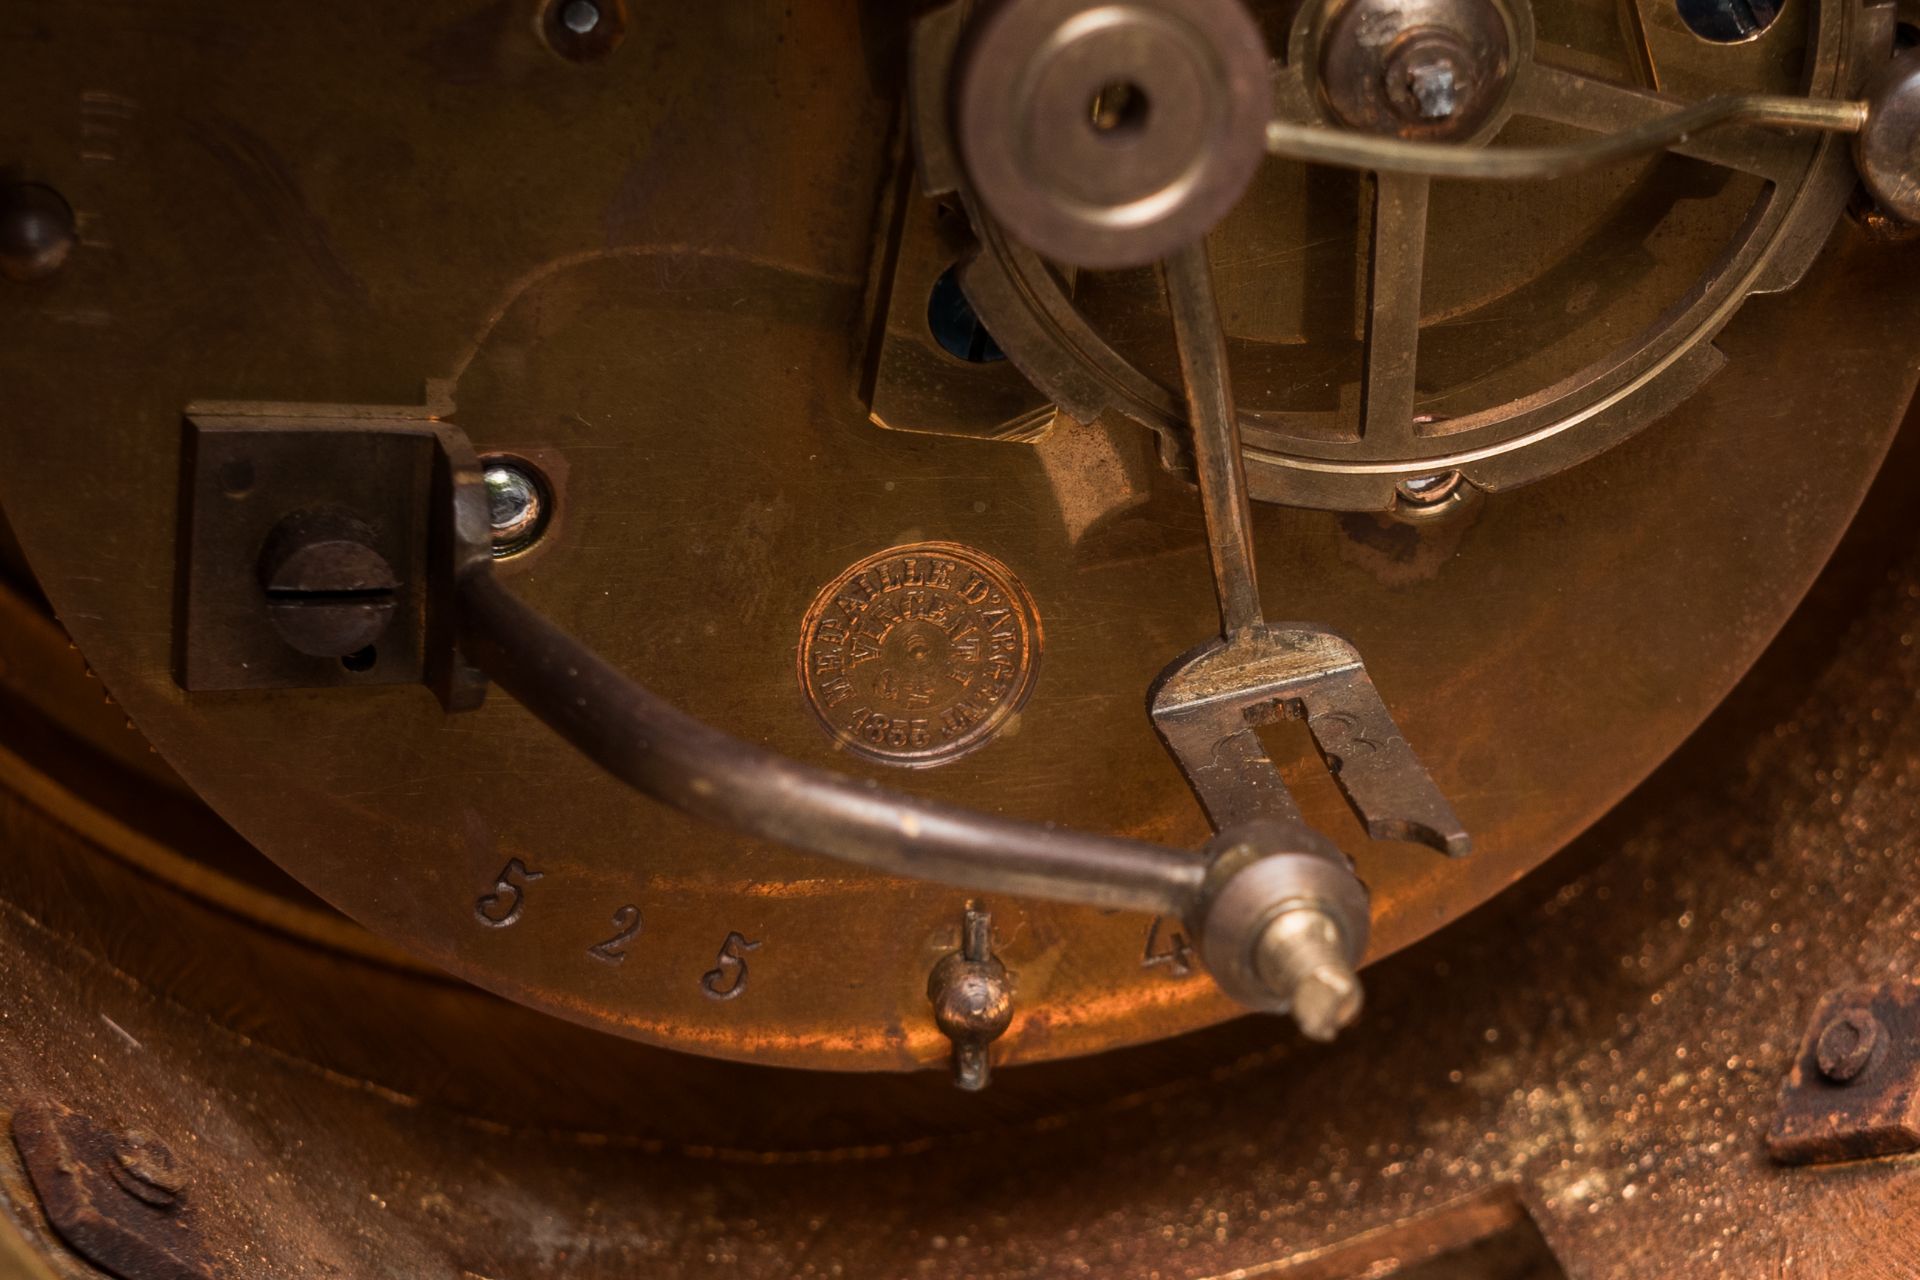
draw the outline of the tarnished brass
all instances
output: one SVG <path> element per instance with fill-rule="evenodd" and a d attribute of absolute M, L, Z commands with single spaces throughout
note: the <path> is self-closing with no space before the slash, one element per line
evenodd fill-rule
<path fill-rule="evenodd" d="M 1829 985 L 1912 965 L 1910 808 L 1920 737 L 1909 692 L 1920 679 L 1920 572 L 1908 538 L 1920 458 L 1911 435 L 1808 609 L 1700 735 L 1605 823 L 1474 922 L 1374 967 L 1370 1016 L 1339 1046 L 1307 1049 L 1258 1020 L 1093 1062 L 1000 1070 L 988 1094 L 962 1095 L 939 1075 L 841 1077 L 698 1060 L 566 1026 L 465 986 L 277 927 L 117 853 L 85 798 L 64 792 L 68 826 L 19 793 L 64 794 L 44 773 L 8 771 L 0 967 L 11 995 L 0 1032 L 7 1109 L 38 1093 L 110 1126 L 141 1126 L 175 1153 L 207 1252 L 224 1273 L 269 1277 L 473 1275 L 618 1280 L 637 1274 L 700 1276 L 1072 1274 L 1359 1277 L 1582 1275 L 1738 1278 L 1770 1274 L 1784 1255 L 1821 1280 L 1902 1275 L 1915 1170 L 1909 1159 L 1813 1170 L 1774 1165 L 1761 1140 L 1803 1029 Z M 34 1280 L 74 1273 L 65 1248 L 19 1182 L 0 1221 L 0 1260 Z M 29 660 L 21 630 L 5 630 L 0 647 L 17 664 Z"/>
<path fill-rule="evenodd" d="M 1915 168 L 1914 134 L 1920 127 L 1920 56 L 1909 50 L 1878 74 L 1874 85 L 1870 119 L 1855 141 L 1855 154 L 1863 182 L 1880 211 L 1910 226 L 1920 222 L 1920 174 Z"/>
<path fill-rule="evenodd" d="M 1472 183 L 1433 185 L 1419 143 L 1358 133 L 1329 137 L 1320 74 L 1321 5 L 1296 7 L 1275 89 L 1274 150 L 1378 170 L 1364 218 L 1353 186 L 1295 166 L 1276 166 L 1211 238 L 1216 261 L 1298 263 L 1284 284 L 1250 271 L 1225 301 L 1228 329 L 1242 352 L 1242 428 L 1253 495 L 1271 501 L 1348 510 L 1389 509 L 1403 483 L 1456 472 L 1481 489 L 1505 490 L 1591 458 L 1667 413 L 1718 369 L 1715 334 L 1747 296 L 1791 288 L 1819 248 L 1855 181 L 1844 136 L 1703 126 L 1745 112 L 1845 132 L 1861 127 L 1860 91 L 1891 45 L 1892 7 L 1827 0 L 1793 7 L 1755 40 L 1735 46 L 1630 29 L 1598 43 L 1575 5 L 1515 11 L 1510 80 L 1470 140 L 1485 153 L 1437 167 L 1452 177 L 1545 174 L 1583 149 L 1557 146 L 1587 135 L 1626 133 L 1615 157 L 1667 143 L 1677 159 L 1508 190 Z M 984 206 L 973 211 L 985 251 L 965 277 L 978 311 L 1035 384 L 1083 421 L 1114 412 L 1175 438 L 1185 429 L 1160 328 L 1142 315 L 1157 301 L 1136 286 L 1066 291 L 1039 256 L 997 225 Z M 1705 106 L 1663 129 L 1657 125 L 1697 99 L 1769 92 L 1767 99 Z M 937 79 L 945 45 L 929 38 L 916 47 L 922 79 Z M 942 145 L 938 121 L 920 98 L 916 138 L 936 152 Z M 1365 306 L 1355 308 L 1353 260 L 1363 264 Z M 922 165 L 936 179 L 954 168 L 938 157 Z"/>
<path fill-rule="evenodd" d="M 24 168 L 70 201 L 85 232 L 59 274 L 5 294 L 0 361 L 12 417 L 0 440 L 0 497 L 47 594 L 119 706 L 226 821 L 317 893 L 417 958 L 569 1019 L 706 1054 L 819 1067 L 908 1068 L 947 1057 L 924 992 L 965 896 L 867 875 L 673 816 L 611 784 L 505 699 L 455 721 L 419 688 L 187 695 L 171 678 L 181 411 L 199 399 L 420 405 L 426 379 L 447 379 L 447 413 L 481 449 L 544 459 L 556 521 L 533 548 L 497 563 L 501 580 L 675 703 L 749 741 L 957 804 L 1197 849 L 1207 828 L 1141 705 L 1154 673 L 1216 628 L 1196 504 L 1130 422 L 1058 423 L 1029 444 L 879 430 L 860 401 L 905 37 L 903 17 L 814 11 L 737 31 L 715 11 L 661 11 L 591 66 L 553 56 L 530 4 L 486 13 L 434 6 L 288 13 L 242 58 L 182 34 L 159 59 L 135 30 L 37 9 L 53 48 L 86 45 L 89 83 L 70 83 L 62 58 L 30 59 L 3 89 Z M 1478 849 L 1461 864 L 1363 841 L 1305 743 L 1272 748 L 1308 819 L 1344 843 L 1374 890 L 1373 954 L 1394 952 L 1508 886 L 1634 786 L 1715 704 L 1795 603 L 1864 489 L 1908 392 L 1920 316 L 1906 258 L 1848 232 L 1796 293 L 1753 303 L 1720 336 L 1726 368 L 1655 429 L 1579 468 L 1424 522 L 1258 507 L 1251 530 L 1275 613 L 1326 620 L 1348 633 Z M 1544 335 L 1584 361 L 1661 309 L 1736 232 L 1753 193 L 1670 160 L 1511 207 L 1435 185 L 1423 367 L 1453 376 Z M 970 754 L 912 774 L 852 757 L 822 731 L 795 679 L 800 623 L 820 589 L 866 555 L 934 539 L 978 549 L 1024 582 L 1046 627 L 1041 672 L 1019 717 Z M 1171 922 L 998 898 L 993 908 L 1018 1012 L 995 1052 L 1009 1065 L 1155 1039 L 1225 1018 L 1233 1006 L 1167 962 Z M 1347 179 L 1275 166 L 1214 244 L 1239 398 L 1259 405 L 1292 375 L 1244 355 L 1247 335 L 1269 323 L 1325 341 L 1280 349 L 1337 366 L 1356 352 L 1351 251 L 1360 193 Z M 1077 285 L 1075 300 L 1171 353 L 1156 283 L 1112 274 Z M 1538 14 L 1542 41 L 1599 31 L 1590 74 L 1633 79 L 1610 4 Z M 1732 84 L 1783 87 L 1801 9 L 1728 56 Z M 1691 52 L 1672 54 L 1664 90 L 1691 97 L 1718 74 Z M 761 69 L 722 96 L 710 89 L 738 64 Z"/>
<path fill-rule="evenodd" d="M 916 121 L 916 144 L 924 146 L 928 132 L 951 129 L 953 149 L 967 173 L 967 191 L 1022 242 L 1073 266 L 1111 268 L 1144 266 L 1204 236 L 1241 199 L 1263 155 L 1259 127 L 1270 111 L 1269 69 L 1259 29 L 1241 0 L 1138 0 L 1119 6 L 1092 0 L 1031 0 L 979 8 L 969 23 L 951 70 L 952 92 L 938 122 Z"/>
<path fill-rule="evenodd" d="M 1518 56 L 1532 52 L 1531 10 L 1524 4 L 1510 8 L 1499 0 L 1345 0 L 1337 4 L 1302 5 L 1301 19 L 1310 23 L 1308 40 L 1290 50 L 1290 60 L 1308 72 L 1321 109 L 1347 127 L 1372 133 L 1431 139 L 1466 139 L 1478 132 L 1505 102 Z"/>
<path fill-rule="evenodd" d="M 952 298 L 965 304 L 958 282 L 958 264 L 976 246 L 963 214 L 955 203 L 917 198 L 912 189 L 912 165 L 904 154 L 897 159 L 893 234 L 881 237 L 874 273 L 877 303 L 864 390 L 873 424 L 888 429 L 1033 442 L 1051 426 L 1056 409 L 1000 352 L 984 350 L 985 330 L 974 318 L 974 338 L 983 342 L 980 359 L 958 359 L 937 340 L 930 323 L 930 304 L 944 280 Z"/>
<path fill-rule="evenodd" d="M 1393 722 L 1353 647 L 1325 628 L 1302 623 L 1270 628 L 1263 620 L 1240 435 L 1211 267 L 1203 240 L 1169 254 L 1162 267 L 1188 408 L 1193 457 L 1221 621 L 1220 638 L 1179 658 L 1156 680 L 1148 699 L 1150 717 L 1216 830 L 1206 894 L 1187 914 L 1211 979 L 1244 1005 L 1291 1014 L 1306 1036 L 1324 1041 L 1353 1020 L 1362 1004 L 1356 973 L 1370 933 L 1370 900 L 1349 858 L 1301 820 L 1299 809 L 1255 733 L 1282 716 L 1306 720 L 1325 763 L 1371 836 L 1418 840 L 1454 854 L 1466 853 L 1469 839 Z"/>
<path fill-rule="evenodd" d="M 1519 188 L 1271 163 L 1208 245 L 1233 380 L 1194 378 L 1206 414 L 1239 401 L 1251 487 L 1321 507 L 1244 506 L 1209 526 L 1188 477 L 1232 482 L 1235 459 L 1189 447 L 1167 302 L 1152 271 L 1063 273 L 902 189 L 907 14 L 884 4 L 642 7 L 610 0 L 95 7 L 28 0 L 0 19 L 0 179 L 51 192 L 21 245 L 61 244 L 53 266 L 0 278 L 0 1114 L 0 1272 L 43 1280 L 146 1267 L 251 1280 L 1103 1275 L 1225 1280 L 1907 1277 L 1920 1165 L 1876 1156 L 1914 1127 L 1893 1050 L 1910 1048 L 1920 756 L 1920 434 L 1896 434 L 1920 371 L 1920 242 L 1809 214 L 1853 185 L 1842 143 L 1739 129 L 1691 138 L 1669 155 Z M 1322 764 L 1343 724 L 1245 727 L 1234 749 L 1273 760 L 1329 892 L 1372 888 L 1366 1017 L 1326 1047 L 1269 1018 L 1232 1022 L 1195 921 L 898 880 L 677 814 L 626 791 L 506 696 L 455 716 L 417 678 L 387 684 L 320 654 L 332 687 L 183 688 L 176 664 L 198 530 L 245 525 L 220 580 L 264 609 L 336 577 L 283 581 L 243 495 L 286 477 L 196 477 L 187 428 L 336 405 L 308 425 L 371 418 L 537 469 L 545 524 L 491 556 L 483 508 L 461 508 L 495 620 L 556 621 L 628 676 L 749 746 L 772 780 L 786 759 L 847 774 L 884 817 L 888 793 L 1197 858 L 1210 824 L 1156 736 L 1145 695 L 1174 654 L 1267 617 L 1311 618 L 1348 636 L 1379 694 L 1361 736 L 1418 755 L 1452 810 L 1421 809 L 1436 844 L 1473 831 L 1472 859 L 1369 838 Z M 1723 94 L 1824 92 L 1890 22 L 1884 6 L 1792 0 L 1755 40 L 1709 43 L 1665 0 L 1540 2 L 1489 145 L 1565 148 L 1599 109 L 1610 126 Z M 899 698 L 878 740 L 821 730 L 838 585 L 907 583 L 924 553 L 971 565 L 986 599 L 926 603 L 983 624 L 983 718 L 914 760 L 915 666 L 963 651 L 881 620 L 857 696 Z M 1068 414 L 927 339 L 926 291 L 978 245 L 963 274 L 1010 352 L 1112 339 L 1060 379 Z M 1317 912 L 1233 963 L 1310 995 L 1309 1032 L 1351 1019 L 1357 941 Z M 1499 476 L 1443 451 L 1518 404 L 1548 425 L 1573 401 L 1591 413 Z M 403 508 L 456 472 L 479 494 L 479 459 L 420 456 Z M 393 627 L 430 628 L 413 565 L 399 559 Z M 1254 14 L 1276 50 L 1311 6 L 1274 2 Z M 1369 458 L 1369 422 L 1432 452 Z M 1138 108 L 1101 90 L 1088 107 L 1114 128 Z M 1438 62 L 1400 65 L 1416 112 Z M 333 456 L 328 489 L 383 489 Z M 1848 1164 L 1790 1168 L 1795 1143 Z"/>

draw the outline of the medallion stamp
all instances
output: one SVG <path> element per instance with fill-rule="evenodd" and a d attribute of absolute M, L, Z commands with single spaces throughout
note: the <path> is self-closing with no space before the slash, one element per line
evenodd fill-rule
<path fill-rule="evenodd" d="M 800 682 L 808 703 L 828 732 L 848 750 L 871 760 L 906 767 L 928 767 L 944 763 L 988 743 L 1021 709 L 1034 686 L 1042 643 L 1040 620 L 1032 598 L 1009 568 L 982 552 L 954 543 L 926 542 L 895 547 L 855 563 L 821 591 L 805 615 L 798 654 Z"/>

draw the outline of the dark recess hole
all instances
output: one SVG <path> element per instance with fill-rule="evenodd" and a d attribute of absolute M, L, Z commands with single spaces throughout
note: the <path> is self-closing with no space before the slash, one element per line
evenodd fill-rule
<path fill-rule="evenodd" d="M 942 348 L 957 358 L 974 363 L 987 363 L 1005 359 L 1004 353 L 985 328 L 959 285 L 956 267 L 950 267 L 937 279 L 929 297 L 928 322 L 931 333 Z"/>
<path fill-rule="evenodd" d="M 1115 139 L 1127 138 L 1138 134 L 1144 129 L 1151 106 L 1147 94 L 1136 83 L 1122 80 L 1103 85 L 1096 93 L 1089 104 L 1089 118 L 1096 132 Z"/>
<path fill-rule="evenodd" d="M 1761 34 L 1778 16 L 1783 0 L 1676 0 L 1676 8 L 1683 21 L 1695 34 L 1708 41 L 1718 43 L 1735 43 L 1754 38 Z"/>

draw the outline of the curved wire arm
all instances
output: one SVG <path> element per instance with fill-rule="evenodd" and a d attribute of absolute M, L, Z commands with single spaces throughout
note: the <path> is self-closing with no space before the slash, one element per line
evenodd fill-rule
<path fill-rule="evenodd" d="M 483 565 L 462 573 L 457 592 L 461 652 L 474 664 L 559 734 L 615 777 L 653 798 L 705 821 L 731 826 L 779 843 L 865 865 L 881 872 L 984 890 L 1097 906 L 1185 916 L 1198 900 L 1208 861 L 1198 853 L 947 806 L 784 757 L 720 731 L 678 710 L 626 676 L 502 586 Z"/>
<path fill-rule="evenodd" d="M 1266 126 L 1267 151 L 1275 156 L 1359 170 L 1462 179 L 1521 180 L 1560 177 L 1673 146 L 1704 130 L 1739 123 L 1847 134 L 1860 132 L 1867 120 L 1866 102 L 1759 94 L 1713 97 L 1667 115 L 1588 140 L 1551 146 L 1523 147 L 1473 147 L 1452 143 L 1410 141 L 1321 126 L 1304 126 L 1274 120 Z"/>

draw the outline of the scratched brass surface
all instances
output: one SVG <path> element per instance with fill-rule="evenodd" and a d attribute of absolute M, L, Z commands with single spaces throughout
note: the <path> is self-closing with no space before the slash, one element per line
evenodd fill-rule
<path fill-rule="evenodd" d="M 1215 626 L 1195 501 L 1157 465 L 1147 433 L 1123 424 L 1058 428 L 1033 444 L 879 430 L 859 402 L 868 281 L 893 125 L 902 15 L 886 7 L 703 5 L 649 11 L 605 61 L 571 65 L 545 49 L 521 0 L 275 8 L 220 1 L 189 11 L 12 4 L 0 17 L 0 143 L 30 174 L 63 190 L 80 215 L 84 241 L 56 279 L 0 294 L 0 499 L 52 602 L 112 695 L 196 793 L 305 886 L 412 954 L 523 1002 L 626 1035 L 712 1055 L 819 1067 L 897 1070 L 944 1056 L 923 992 L 928 967 L 954 940 L 963 893 L 869 876 L 695 825 L 626 793 L 501 697 L 474 715 L 446 718 L 423 689 L 186 697 L 169 678 L 179 409 L 194 398 L 416 404 L 439 378 L 476 445 L 545 457 L 563 515 L 552 539 L 501 567 L 527 597 L 681 706 L 749 739 L 961 803 L 1198 846 L 1201 817 L 1146 721 L 1141 699 L 1155 672 Z M 1475 857 L 1452 864 L 1410 847 L 1366 846 L 1308 761 L 1297 761 L 1309 817 L 1349 843 L 1376 895 L 1375 954 L 1403 948 L 1521 877 L 1615 802 L 1707 714 L 1784 619 L 1846 523 L 1911 388 L 1920 317 L 1913 252 L 1865 246 L 1849 231 L 1796 293 L 1753 302 L 1721 337 L 1728 367 L 1666 422 L 1593 463 L 1426 526 L 1262 507 L 1255 517 L 1270 616 L 1322 620 L 1356 639 L 1396 717 L 1477 838 Z M 799 623 L 819 587 L 872 553 L 926 539 L 974 547 L 1019 575 L 1045 623 L 1039 676 L 1017 726 L 949 764 L 909 773 L 836 751 L 794 678 Z M 1035 1061 L 1148 1040 L 1221 1020 L 1233 1011 L 1203 980 L 1149 954 L 1146 918 L 993 901 L 1018 1008 L 998 1060 Z"/>
<path fill-rule="evenodd" d="M 0 1110 L 43 1095 L 114 1125 L 142 1125 L 175 1150 L 219 1274 L 271 1280 L 446 1276 L 469 1280 L 624 1280 L 634 1276 L 1007 1278 L 1083 1275 L 1205 1279 L 1499 1278 L 1497 1242 L 1532 1237 L 1558 1260 L 1534 1278 L 1912 1280 L 1920 1250 L 1920 1162 L 1900 1159 L 1787 1170 L 1766 1160 L 1762 1139 L 1809 1013 L 1828 988 L 1920 967 L 1912 868 L 1920 851 L 1920 563 L 1910 533 L 1920 489 L 1920 437 L 1908 436 L 1843 554 L 1777 645 L 1682 752 L 1566 854 L 1465 922 L 1372 968 L 1370 1016 L 1336 1046 L 1306 1047 L 1280 1022 L 1253 1019 L 1125 1053 L 1001 1071 L 987 1094 L 963 1097 L 937 1076 L 853 1077 L 704 1062 L 557 1023 L 458 983 L 401 972 L 264 928 L 127 866 L 8 794 L 0 799 Z M 40 1216 L 10 1143 L 0 1142 L 0 1260 L 21 1247 L 60 1277 L 82 1276 Z"/>

